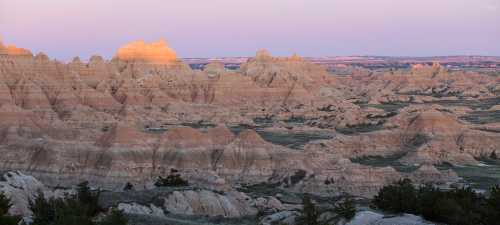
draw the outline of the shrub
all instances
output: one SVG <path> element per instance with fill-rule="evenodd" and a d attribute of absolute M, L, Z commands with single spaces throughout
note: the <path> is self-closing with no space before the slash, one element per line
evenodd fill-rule
<path fill-rule="evenodd" d="M 473 224 L 478 222 L 480 218 L 478 209 L 480 208 L 483 201 L 482 197 L 469 188 L 456 189 L 446 192 L 429 185 L 427 186 L 420 187 L 418 192 L 417 213 L 422 215 L 426 219 L 439 222 L 444 222 L 452 224 Z"/>
<path fill-rule="evenodd" d="M 414 213 L 416 206 L 416 192 L 415 188 L 412 183 L 410 179 L 405 179 L 397 182 L 397 183 L 387 186 L 383 187 L 379 192 L 374 198 L 371 205 L 375 208 L 390 212 L 397 213 L 401 212 L 408 213 Z"/>
<path fill-rule="evenodd" d="M 312 201 L 309 195 L 305 195 L 302 200 L 303 205 L 303 209 L 300 216 L 296 219 L 297 223 L 297 225 L 318 225 L 320 224 L 319 219 L 319 215 L 320 215 L 315 205 Z"/>
<path fill-rule="evenodd" d="M 493 224 L 500 225 L 500 186 L 497 185 L 490 188 L 490 195 L 488 199 L 486 201 L 482 216 L 485 225 L 486 224 Z"/>
<path fill-rule="evenodd" d="M 354 217 L 356 213 L 356 209 L 352 198 L 348 197 L 342 200 L 331 203 L 333 207 L 326 210 L 326 208 L 324 212 L 330 212 L 335 214 L 335 216 L 329 217 L 328 216 L 321 218 L 319 218 L 323 216 L 320 216 L 322 212 L 318 209 L 311 199 L 310 195 L 304 195 L 302 200 L 303 208 L 300 215 L 296 219 L 297 225 L 321 225 L 336 224 L 342 219 L 350 220 Z"/>
<path fill-rule="evenodd" d="M 67 199 L 59 199 L 53 200 L 53 207 L 55 212 L 55 216 L 54 220 L 53 225 L 93 225 L 92 217 L 90 211 L 89 212 L 90 207 L 81 201 L 77 198 L 69 198 Z"/>
<path fill-rule="evenodd" d="M 129 182 L 128 181 L 123 189 L 125 191 L 127 191 L 134 190 L 134 186 Z"/>
<path fill-rule="evenodd" d="M 470 188 L 458 188 L 448 191 L 444 191 L 429 185 L 419 187 L 416 192 L 411 190 L 410 186 L 411 182 L 403 181 L 382 188 L 372 201 L 372 206 L 378 209 L 395 213 L 412 213 L 422 215 L 425 219 L 433 221 L 456 225 L 476 225 L 480 224 L 489 225 L 500 225 L 500 187 L 496 186 L 491 188 L 489 198 L 477 193 Z M 406 199 L 408 203 L 402 203 Z"/>
<path fill-rule="evenodd" d="M 5 215 L 4 216 L 0 216 L 0 224 L 5 225 L 18 225 L 20 223 L 21 219 L 21 218 L 17 216 L 13 216 Z"/>
<path fill-rule="evenodd" d="M 290 181 L 292 185 L 295 185 L 296 184 L 305 178 L 306 174 L 306 171 L 302 170 L 298 170 L 291 176 L 290 177 Z"/>
<path fill-rule="evenodd" d="M 423 215 L 427 219 L 435 221 L 439 218 L 440 214 L 441 213 L 436 210 L 436 206 L 441 195 L 441 193 L 439 189 L 431 185 L 425 185 L 427 186 L 423 186 L 418 190 L 417 197 L 418 200 L 417 205 L 417 211 Z"/>
<path fill-rule="evenodd" d="M 32 225 L 50 225 L 55 218 L 55 206 L 54 199 L 46 200 L 44 195 L 43 192 L 39 192 L 37 196 L 35 197 L 34 201 L 30 200 L 29 203 L 29 207 L 32 212 L 33 212 L 33 216 L 32 217 L 33 221 Z"/>
<path fill-rule="evenodd" d="M 490 197 L 489 197 L 487 202 L 488 206 L 498 210 L 499 213 L 500 211 L 500 186 L 498 185 L 496 185 L 490 188 Z"/>
<path fill-rule="evenodd" d="M 102 208 L 98 205 L 99 192 L 93 193 L 88 186 L 88 182 L 83 182 L 77 186 L 77 191 L 76 195 L 69 195 L 62 199 L 56 199 L 52 198 L 47 200 L 41 191 L 34 200 L 29 202 L 30 208 L 33 213 L 33 221 L 32 225 L 94 225 L 93 219 L 98 213 L 102 212 Z"/>
<path fill-rule="evenodd" d="M 21 218 L 17 216 L 14 216 L 8 215 L 8 212 L 11 206 L 12 206 L 11 201 L 3 192 L 0 192 L 0 224 L 3 225 L 16 225 L 20 222 Z"/>
<path fill-rule="evenodd" d="M 0 192 L 0 216 L 2 216 L 7 215 L 7 214 L 9 210 L 12 205 L 9 198 L 2 192 Z"/>
<path fill-rule="evenodd" d="M 164 178 L 160 176 L 158 178 L 154 185 L 158 187 L 174 187 L 189 186 L 188 181 L 184 180 L 179 174 L 172 174 Z"/>
<path fill-rule="evenodd" d="M 459 206 L 455 200 L 450 198 L 443 197 L 436 200 L 436 204 L 433 205 L 433 211 L 435 212 L 435 216 L 432 220 L 439 222 L 445 222 L 450 224 L 459 225 L 461 221 L 460 217 L 460 213 L 463 213 L 463 209 Z M 428 219 L 432 219 L 430 218 L 425 218 Z"/>
<path fill-rule="evenodd" d="M 343 218 L 347 219 L 349 222 L 355 216 L 356 212 L 356 208 L 352 199 L 353 198 L 348 197 L 342 201 L 335 203 L 333 211 L 340 217 Z"/>
<path fill-rule="evenodd" d="M 82 207 L 83 212 L 85 212 L 87 216 L 94 216 L 103 211 L 103 210 L 99 205 L 98 200 L 100 195 L 100 191 L 93 193 L 88 185 L 88 182 L 83 182 L 79 184 L 78 183 L 77 189 L 76 202 L 80 204 Z"/>
<path fill-rule="evenodd" d="M 495 160 L 499 159 L 496 153 L 496 151 L 492 151 L 490 155 L 490 158 Z"/>

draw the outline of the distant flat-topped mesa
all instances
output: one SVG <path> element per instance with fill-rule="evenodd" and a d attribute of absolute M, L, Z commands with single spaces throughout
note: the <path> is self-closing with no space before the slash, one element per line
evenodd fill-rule
<path fill-rule="evenodd" d="M 19 56 L 32 56 L 32 54 L 29 50 L 21 48 L 17 48 L 17 47 L 13 45 L 5 46 L 0 40 L 0 55 Z"/>
<path fill-rule="evenodd" d="M 176 61 L 176 55 L 175 51 L 168 47 L 164 40 L 157 41 L 159 42 L 146 43 L 143 41 L 135 41 L 128 44 L 120 48 L 115 55 L 114 59 L 122 61 L 133 62 L 141 62 L 155 64 L 168 64 L 172 62 Z"/>

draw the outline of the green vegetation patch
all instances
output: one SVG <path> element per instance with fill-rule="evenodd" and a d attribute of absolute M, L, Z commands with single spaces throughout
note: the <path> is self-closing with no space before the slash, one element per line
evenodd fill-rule
<path fill-rule="evenodd" d="M 442 190 L 434 186 L 428 185 L 417 187 L 408 179 L 404 179 L 390 185 L 383 187 L 373 199 L 370 207 L 392 213 L 408 213 L 420 215 L 427 220 L 449 224 L 460 225 L 495 225 L 500 224 L 500 186 L 495 186 L 491 187 L 488 196 L 478 193 L 469 188 L 457 188 L 450 190 Z"/>

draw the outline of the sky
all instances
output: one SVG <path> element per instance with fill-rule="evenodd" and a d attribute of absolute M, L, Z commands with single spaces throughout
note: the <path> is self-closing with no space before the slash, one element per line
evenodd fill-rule
<path fill-rule="evenodd" d="M 96 54 L 110 58 L 119 47 L 134 40 L 154 41 L 164 38 L 180 57 L 212 57 L 253 56 L 258 49 L 266 48 L 274 55 L 283 56 L 295 53 L 304 56 L 339 56 L 362 55 L 401 56 L 489 55 L 500 56 L 500 0 L 84 0 L 0 0 L 0 36 L 5 43 L 31 49 L 34 53 L 42 51 L 53 58 L 66 60 L 78 55 L 84 59 Z"/>

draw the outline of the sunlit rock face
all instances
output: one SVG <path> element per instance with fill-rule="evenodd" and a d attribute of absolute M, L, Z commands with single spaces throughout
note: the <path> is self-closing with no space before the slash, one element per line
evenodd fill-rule
<path fill-rule="evenodd" d="M 29 50 L 21 48 L 19 48 L 13 45 L 5 46 L 0 40 L 0 55 L 19 56 L 32 56 L 32 54 Z"/>
<path fill-rule="evenodd" d="M 158 64 L 168 64 L 176 60 L 176 55 L 175 51 L 168 47 L 166 42 L 163 40 L 157 41 L 159 42 L 146 43 L 143 41 L 135 41 L 128 44 L 120 48 L 115 55 L 115 59 L 123 61 L 143 62 L 147 63 Z"/>

